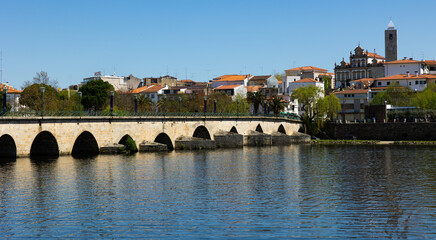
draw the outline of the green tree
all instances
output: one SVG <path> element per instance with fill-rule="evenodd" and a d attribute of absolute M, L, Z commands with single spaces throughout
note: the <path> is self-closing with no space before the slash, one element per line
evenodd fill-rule
<path fill-rule="evenodd" d="M 431 83 L 427 85 L 427 86 L 422 92 L 418 92 L 412 100 L 412 105 L 417 107 L 421 109 L 436 109 L 436 87 L 435 83 Z"/>
<path fill-rule="evenodd" d="M 275 114 L 279 114 L 284 111 L 286 103 L 285 103 L 281 97 L 274 96 L 270 101 L 270 105 L 271 109 L 274 113 Z"/>
<path fill-rule="evenodd" d="M 48 85 L 42 84 L 32 84 L 23 90 L 19 99 L 20 104 L 32 110 L 40 111 L 42 104 L 42 94 L 40 90 L 40 86 L 45 88 L 44 97 L 44 110 L 49 111 L 54 111 L 58 110 L 59 104 L 59 98 L 58 93 L 56 89 Z"/>
<path fill-rule="evenodd" d="M 326 75 L 324 75 L 322 79 L 322 80 L 324 84 L 324 88 L 326 92 L 331 89 L 332 84 L 332 80 L 331 77 L 330 77 Z"/>
<path fill-rule="evenodd" d="M 260 104 L 261 106 L 265 98 L 265 96 L 260 92 L 249 92 L 247 95 L 247 101 L 253 105 L 254 109 L 253 108 L 253 112 L 255 115 L 258 111 Z"/>
<path fill-rule="evenodd" d="M 303 122 L 305 133 L 311 134 L 317 134 L 327 118 L 336 115 L 340 108 L 340 103 L 338 98 L 334 95 L 329 95 L 325 97 L 322 97 L 322 89 L 313 85 L 308 85 L 310 86 L 301 87 L 294 89 L 291 95 L 292 99 L 298 99 L 299 105 L 301 106 L 301 110 L 304 111 Z"/>
<path fill-rule="evenodd" d="M 110 98 L 110 91 L 113 91 L 114 89 L 112 85 L 100 79 L 96 80 L 92 80 L 88 82 L 79 89 L 82 93 L 82 103 L 85 109 L 90 110 L 102 110 L 106 107 L 108 102 Z"/>
<path fill-rule="evenodd" d="M 371 102 L 371 104 L 376 105 L 384 105 L 385 103 L 390 104 L 396 106 L 409 106 L 411 105 L 411 101 L 413 97 L 414 92 L 409 88 L 401 87 L 398 83 L 394 83 L 387 88 L 385 92 L 381 92 L 376 95 Z"/>
<path fill-rule="evenodd" d="M 0 114 L 3 110 L 3 89 L 0 89 L 0 109 L 1 107 Z M 9 102 L 7 102 L 7 106 L 5 107 L 7 107 L 7 111 L 9 111 L 11 108 L 11 104 L 10 106 Z"/>

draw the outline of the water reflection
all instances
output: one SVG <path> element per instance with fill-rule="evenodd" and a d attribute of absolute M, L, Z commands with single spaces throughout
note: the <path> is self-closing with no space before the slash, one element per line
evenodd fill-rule
<path fill-rule="evenodd" d="M 137 154 L 133 156 L 97 156 L 89 158 L 74 158 L 64 156 L 54 160 L 40 161 L 20 158 L 15 161 L 0 164 L 0 237 L 26 237 L 105 238 L 134 237 L 171 238 L 197 238 L 206 236 L 220 238 L 246 237 L 251 238 L 329 237 L 346 238 L 436 238 L 436 197 L 435 149 L 427 147 L 330 146 L 294 145 L 284 147 L 231 149 L 225 150 Z"/>

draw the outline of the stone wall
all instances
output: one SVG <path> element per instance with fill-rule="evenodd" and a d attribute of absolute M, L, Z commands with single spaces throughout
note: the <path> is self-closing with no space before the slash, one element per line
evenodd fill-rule
<path fill-rule="evenodd" d="M 379 140 L 386 141 L 409 140 L 421 140 L 423 141 L 436 140 L 436 123 L 358 123 L 346 124 L 326 123 L 323 130 L 330 138 L 337 139 L 350 139 L 354 137 L 364 140 Z"/>

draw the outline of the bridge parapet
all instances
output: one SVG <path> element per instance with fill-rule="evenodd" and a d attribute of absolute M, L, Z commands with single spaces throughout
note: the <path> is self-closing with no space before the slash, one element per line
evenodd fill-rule
<path fill-rule="evenodd" d="M 175 140 L 180 137 L 197 137 L 196 134 L 201 137 L 208 136 L 212 141 L 215 134 L 221 131 L 234 132 L 244 135 L 260 129 L 265 133 L 270 134 L 278 132 L 290 135 L 298 131 L 301 125 L 301 121 L 282 117 L 260 116 L 200 116 L 61 116 L 39 117 L 10 117 L 6 116 L 0 118 L 0 151 L 11 152 L 14 147 L 17 156 L 27 156 L 32 155 L 32 147 L 40 151 L 34 150 L 33 153 L 43 154 L 45 149 L 51 154 L 73 154 L 76 150 L 94 152 L 102 146 L 109 145 L 120 142 L 122 138 L 128 135 L 138 143 L 145 141 L 152 142 L 159 142 L 175 146 Z M 202 133 L 198 133 L 201 129 Z"/>

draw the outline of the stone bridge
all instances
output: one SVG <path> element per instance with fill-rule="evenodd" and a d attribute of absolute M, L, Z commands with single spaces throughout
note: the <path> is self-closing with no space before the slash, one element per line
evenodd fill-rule
<path fill-rule="evenodd" d="M 20 157 L 46 155 L 62 155 L 88 153 L 98 153 L 102 146 L 121 142 L 129 135 L 137 144 L 145 141 L 162 143 L 167 145 L 169 149 L 173 150 L 177 139 L 185 137 L 194 137 L 214 140 L 216 134 L 230 132 L 245 136 L 255 132 L 260 132 L 266 134 L 272 134 L 276 133 L 290 135 L 297 134 L 302 122 L 279 117 L 246 116 L 232 117 L 211 117 L 205 116 L 173 117 L 87 117 L 6 117 L 0 118 L 0 157 Z"/>

